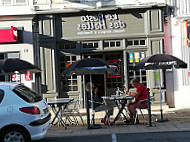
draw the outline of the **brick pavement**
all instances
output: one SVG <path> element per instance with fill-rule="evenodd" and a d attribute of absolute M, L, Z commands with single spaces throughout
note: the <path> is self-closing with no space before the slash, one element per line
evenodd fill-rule
<path fill-rule="evenodd" d="M 89 135 L 108 134 L 128 133 L 134 133 L 151 132 L 155 132 L 174 131 L 189 131 L 190 129 L 190 108 L 188 109 L 179 109 L 181 110 L 173 109 L 167 109 L 164 113 L 164 118 L 168 118 L 169 121 L 165 122 L 152 122 L 153 126 L 151 127 L 148 126 L 148 120 L 144 120 L 141 116 L 139 116 L 140 122 L 140 124 L 134 125 L 128 125 L 123 122 L 122 118 L 121 118 L 117 121 L 115 125 L 111 126 L 103 125 L 100 123 L 100 119 L 102 118 L 104 114 L 102 113 L 96 114 L 95 120 L 96 124 L 100 124 L 102 128 L 98 129 L 87 129 L 86 123 L 84 126 L 80 123 L 80 126 L 72 125 L 67 126 L 65 130 L 61 125 L 60 127 L 54 126 L 51 127 L 46 136 L 49 137 L 53 136 L 57 137 L 62 136 L 80 136 Z M 152 112 L 154 116 L 154 121 L 156 118 L 160 118 L 160 114 L 159 111 L 152 111 Z M 85 123 L 86 121 L 86 116 L 83 116 Z M 112 116 L 112 121 L 114 117 L 115 116 Z"/>

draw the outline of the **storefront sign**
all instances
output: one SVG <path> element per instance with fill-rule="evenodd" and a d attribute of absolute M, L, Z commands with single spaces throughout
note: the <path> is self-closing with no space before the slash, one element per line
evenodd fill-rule
<path fill-rule="evenodd" d="M 80 18 L 81 22 L 84 22 L 81 24 L 77 24 L 77 30 L 78 30 L 77 34 L 79 35 L 83 35 L 88 34 L 86 35 L 93 34 L 101 34 L 116 33 L 120 33 L 125 32 L 125 30 L 126 26 L 127 26 L 125 22 L 121 21 L 118 16 L 118 14 L 114 13 L 116 14 L 108 14 L 104 15 L 104 14 L 93 15 L 89 15 L 81 16 Z"/>
<path fill-rule="evenodd" d="M 12 74 L 12 81 L 15 82 L 20 81 L 20 74 L 15 73 L 17 74 Z"/>
<path fill-rule="evenodd" d="M 0 29 L 0 43 L 6 43 L 13 42 L 17 42 L 18 40 L 17 28 L 16 28 L 12 26 L 11 27 L 10 29 Z"/>
<path fill-rule="evenodd" d="M 31 72 L 27 70 L 27 73 L 25 75 L 25 79 L 26 81 L 30 81 L 31 79 Z"/>
<path fill-rule="evenodd" d="M 138 13 L 137 17 L 136 14 L 132 13 L 125 13 L 118 11 L 110 11 L 112 12 L 107 11 L 101 12 L 102 11 L 98 12 L 85 12 L 85 14 L 81 15 L 80 14 L 75 16 L 62 16 L 62 31 L 60 31 L 61 39 L 69 39 L 67 40 L 75 39 L 75 41 L 78 37 L 80 39 L 82 38 L 86 40 L 88 38 L 104 38 L 104 39 L 108 37 L 123 37 L 130 36 L 138 34 L 144 34 L 145 32 L 145 24 L 146 19 L 144 17 L 146 16 L 144 11 L 141 12 L 143 13 Z"/>

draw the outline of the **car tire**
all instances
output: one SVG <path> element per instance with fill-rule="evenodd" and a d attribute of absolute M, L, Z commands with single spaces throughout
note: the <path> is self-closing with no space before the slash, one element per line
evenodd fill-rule
<path fill-rule="evenodd" d="M 9 128 L 5 130 L 4 130 L 1 135 L 0 142 L 10 142 L 8 141 L 13 142 L 30 142 L 30 138 L 26 131 L 24 129 L 18 128 Z"/>

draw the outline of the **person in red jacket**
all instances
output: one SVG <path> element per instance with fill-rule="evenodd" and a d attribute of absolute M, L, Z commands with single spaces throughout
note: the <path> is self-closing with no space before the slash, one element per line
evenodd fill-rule
<path fill-rule="evenodd" d="M 132 79 L 130 83 L 131 83 L 132 87 L 136 88 L 136 92 L 127 92 L 127 94 L 134 97 L 135 98 L 135 102 L 129 103 L 128 105 L 128 109 L 130 113 L 130 118 L 128 123 L 130 124 L 134 124 L 136 115 L 136 108 L 146 108 L 148 107 L 147 100 L 147 88 L 144 84 L 140 83 L 138 79 Z M 139 121 L 137 118 L 136 123 L 136 124 L 140 122 Z"/>

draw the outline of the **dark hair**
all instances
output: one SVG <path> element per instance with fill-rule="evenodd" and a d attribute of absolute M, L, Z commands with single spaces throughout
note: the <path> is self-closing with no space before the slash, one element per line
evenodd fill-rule
<path fill-rule="evenodd" d="M 131 80 L 130 83 L 139 83 L 139 80 L 135 78 Z"/>

